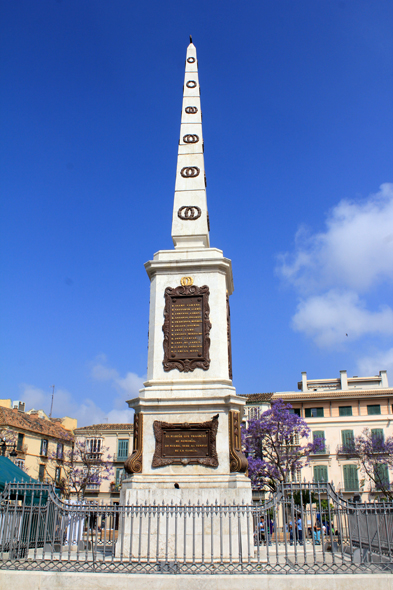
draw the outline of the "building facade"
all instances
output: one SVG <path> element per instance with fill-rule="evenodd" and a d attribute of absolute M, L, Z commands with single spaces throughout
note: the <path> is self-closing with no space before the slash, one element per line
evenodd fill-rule
<path fill-rule="evenodd" d="M 358 461 L 345 452 L 350 442 L 367 428 L 374 434 L 386 438 L 393 435 L 393 388 L 388 385 L 387 371 L 380 371 L 379 375 L 367 377 L 348 377 L 347 371 L 340 371 L 340 378 L 309 380 L 306 373 L 302 373 L 302 379 L 298 384 L 298 391 L 277 392 L 273 394 L 253 394 L 247 396 L 246 412 L 254 412 L 260 395 L 261 401 L 260 412 L 264 411 L 269 395 L 270 403 L 277 398 L 291 404 L 294 412 L 304 418 L 311 430 L 311 437 L 324 440 L 321 450 L 311 456 L 309 464 L 301 469 L 301 479 L 333 482 L 336 489 L 346 497 L 355 497 L 360 501 L 371 501 L 381 493 L 361 471 Z"/>
<path fill-rule="evenodd" d="M 104 423 L 78 428 L 74 432 L 76 441 L 86 442 L 88 448 L 93 456 L 98 456 L 110 466 L 108 474 L 109 478 L 101 480 L 101 483 L 92 483 L 88 485 L 85 491 L 85 498 L 91 500 L 101 500 L 119 502 L 121 485 L 124 474 L 124 463 L 133 450 L 133 424 L 108 424 Z"/>
<path fill-rule="evenodd" d="M 32 478 L 51 483 L 59 482 L 64 475 L 63 463 L 68 452 L 72 449 L 73 441 L 73 430 L 77 425 L 77 421 L 71 418 L 51 419 L 41 410 L 25 412 L 25 405 L 22 401 L 12 403 L 10 399 L 0 400 L 0 437 L 4 444 L 4 452 L 8 457 L 12 453 L 11 458 L 16 465 L 21 468 Z"/>

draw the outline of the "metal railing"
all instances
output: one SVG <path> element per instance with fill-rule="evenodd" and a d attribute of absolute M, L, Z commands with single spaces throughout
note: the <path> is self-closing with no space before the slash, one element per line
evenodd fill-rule
<path fill-rule="evenodd" d="M 341 498 L 330 484 L 284 484 L 262 503 L 253 505 L 199 504 L 106 505 L 87 501 L 61 501 L 52 487 L 33 483 L 7 485 L 0 499 L 0 568 L 26 570 L 143 573 L 269 574 L 306 573 L 354 573 L 393 572 L 393 504 L 353 504 Z"/>
<path fill-rule="evenodd" d="M 330 445 L 325 443 L 322 443 L 320 447 L 316 450 L 311 453 L 312 456 L 317 455 L 329 455 L 330 453 Z"/>

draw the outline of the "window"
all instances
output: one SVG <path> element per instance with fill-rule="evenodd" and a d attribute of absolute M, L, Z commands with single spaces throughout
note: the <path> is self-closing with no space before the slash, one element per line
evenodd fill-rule
<path fill-rule="evenodd" d="M 124 468 L 116 468 L 115 480 L 115 484 L 117 488 L 121 483 L 124 477 L 125 473 Z"/>
<path fill-rule="evenodd" d="M 95 439 L 89 439 L 87 442 L 87 447 L 90 453 L 100 453 L 101 447 L 101 439 L 97 438 L 93 438 Z"/>
<path fill-rule="evenodd" d="M 367 405 L 367 411 L 368 415 L 380 415 L 381 413 L 381 409 L 380 405 Z"/>
<path fill-rule="evenodd" d="M 129 441 L 128 439 L 120 439 L 118 440 L 118 444 L 117 459 L 120 460 L 127 459 L 128 455 L 128 451 Z"/>
<path fill-rule="evenodd" d="M 251 407 L 249 410 L 249 419 L 251 420 L 255 420 L 260 418 L 260 408 L 258 407 Z"/>
<path fill-rule="evenodd" d="M 314 467 L 314 480 L 315 482 L 326 483 L 328 482 L 328 471 L 327 466 L 323 465 L 317 465 L 315 466 Z"/>
<path fill-rule="evenodd" d="M 372 441 L 373 445 L 379 445 L 383 444 L 384 440 L 384 433 L 383 429 L 378 428 L 376 429 L 371 429 L 371 433 Z"/>
<path fill-rule="evenodd" d="M 291 408 L 288 410 L 290 414 L 295 414 L 300 417 L 300 408 Z"/>
<path fill-rule="evenodd" d="M 41 446 L 40 455 L 43 456 L 47 457 L 48 453 L 48 440 L 46 439 L 42 439 L 41 442 Z"/>
<path fill-rule="evenodd" d="M 299 468 L 294 470 L 293 470 L 290 475 L 287 476 L 286 481 L 290 482 L 297 483 L 301 482 L 301 468 Z"/>
<path fill-rule="evenodd" d="M 319 407 L 315 408 L 306 408 L 305 411 L 305 417 L 307 418 L 324 417 L 324 411 L 323 407 Z"/>
<path fill-rule="evenodd" d="M 352 416 L 352 406 L 340 406 L 339 409 L 339 416 Z"/>
<path fill-rule="evenodd" d="M 43 482 L 45 474 L 45 465 L 40 463 L 39 468 L 38 478 L 40 482 Z"/>
<path fill-rule="evenodd" d="M 61 460 L 63 459 L 64 447 L 63 443 L 59 443 L 57 444 L 56 453 L 56 459 Z"/>
<path fill-rule="evenodd" d="M 14 464 L 21 469 L 24 470 L 25 466 L 25 461 L 22 459 L 15 459 Z"/>
<path fill-rule="evenodd" d="M 59 467 L 56 467 L 55 474 L 55 479 L 56 483 L 59 483 L 61 476 L 61 467 L 57 466 Z"/>
<path fill-rule="evenodd" d="M 374 473 L 376 488 L 378 490 L 389 487 L 389 477 L 388 466 L 385 464 L 377 464 L 374 468 Z"/>
<path fill-rule="evenodd" d="M 343 430 L 341 431 L 342 441 L 342 445 L 345 447 L 353 447 L 354 445 L 354 434 L 353 430 Z"/>
<path fill-rule="evenodd" d="M 22 451 L 23 448 L 24 434 L 20 433 L 18 433 L 17 448 L 18 451 Z"/>
<path fill-rule="evenodd" d="M 356 465 L 343 465 L 344 481 L 344 485 L 345 491 L 359 491 L 358 469 Z"/>
<path fill-rule="evenodd" d="M 314 431 L 313 434 L 313 440 L 315 443 L 318 438 L 319 440 L 319 446 L 317 450 L 315 452 L 318 454 L 324 454 L 326 450 L 325 439 L 325 435 L 324 431 Z"/>

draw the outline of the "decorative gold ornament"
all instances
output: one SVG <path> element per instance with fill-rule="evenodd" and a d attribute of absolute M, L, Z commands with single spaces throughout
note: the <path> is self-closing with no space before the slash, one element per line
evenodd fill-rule
<path fill-rule="evenodd" d="M 182 277 L 180 281 L 181 285 L 184 287 L 189 287 L 193 285 L 193 278 L 188 276 L 189 277 Z"/>

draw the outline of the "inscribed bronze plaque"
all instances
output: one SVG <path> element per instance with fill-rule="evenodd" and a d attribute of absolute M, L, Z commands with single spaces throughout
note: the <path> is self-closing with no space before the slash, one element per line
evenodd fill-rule
<path fill-rule="evenodd" d="M 199 423 L 170 423 L 154 421 L 153 426 L 156 442 L 156 446 L 152 464 L 153 467 L 159 467 L 172 464 L 179 464 L 183 465 L 194 464 L 199 464 L 214 467 L 218 467 L 218 459 L 216 449 L 216 437 L 218 425 L 218 414 L 210 421 Z"/>
<path fill-rule="evenodd" d="M 165 372 L 176 368 L 180 371 L 189 372 L 197 368 L 208 369 L 210 365 L 209 349 L 210 345 L 209 335 L 211 327 L 209 319 L 209 290 L 207 286 L 198 287 L 194 285 L 189 286 L 185 285 L 174 288 L 168 287 L 165 291 L 165 303 L 163 333 L 164 331 L 164 356 L 163 365 Z"/>
<path fill-rule="evenodd" d="M 196 431 L 191 429 L 165 430 L 164 428 L 163 432 L 162 453 L 162 457 L 183 457 L 187 456 L 198 457 L 208 457 L 210 454 L 210 449 L 209 430 L 200 430 Z"/>

